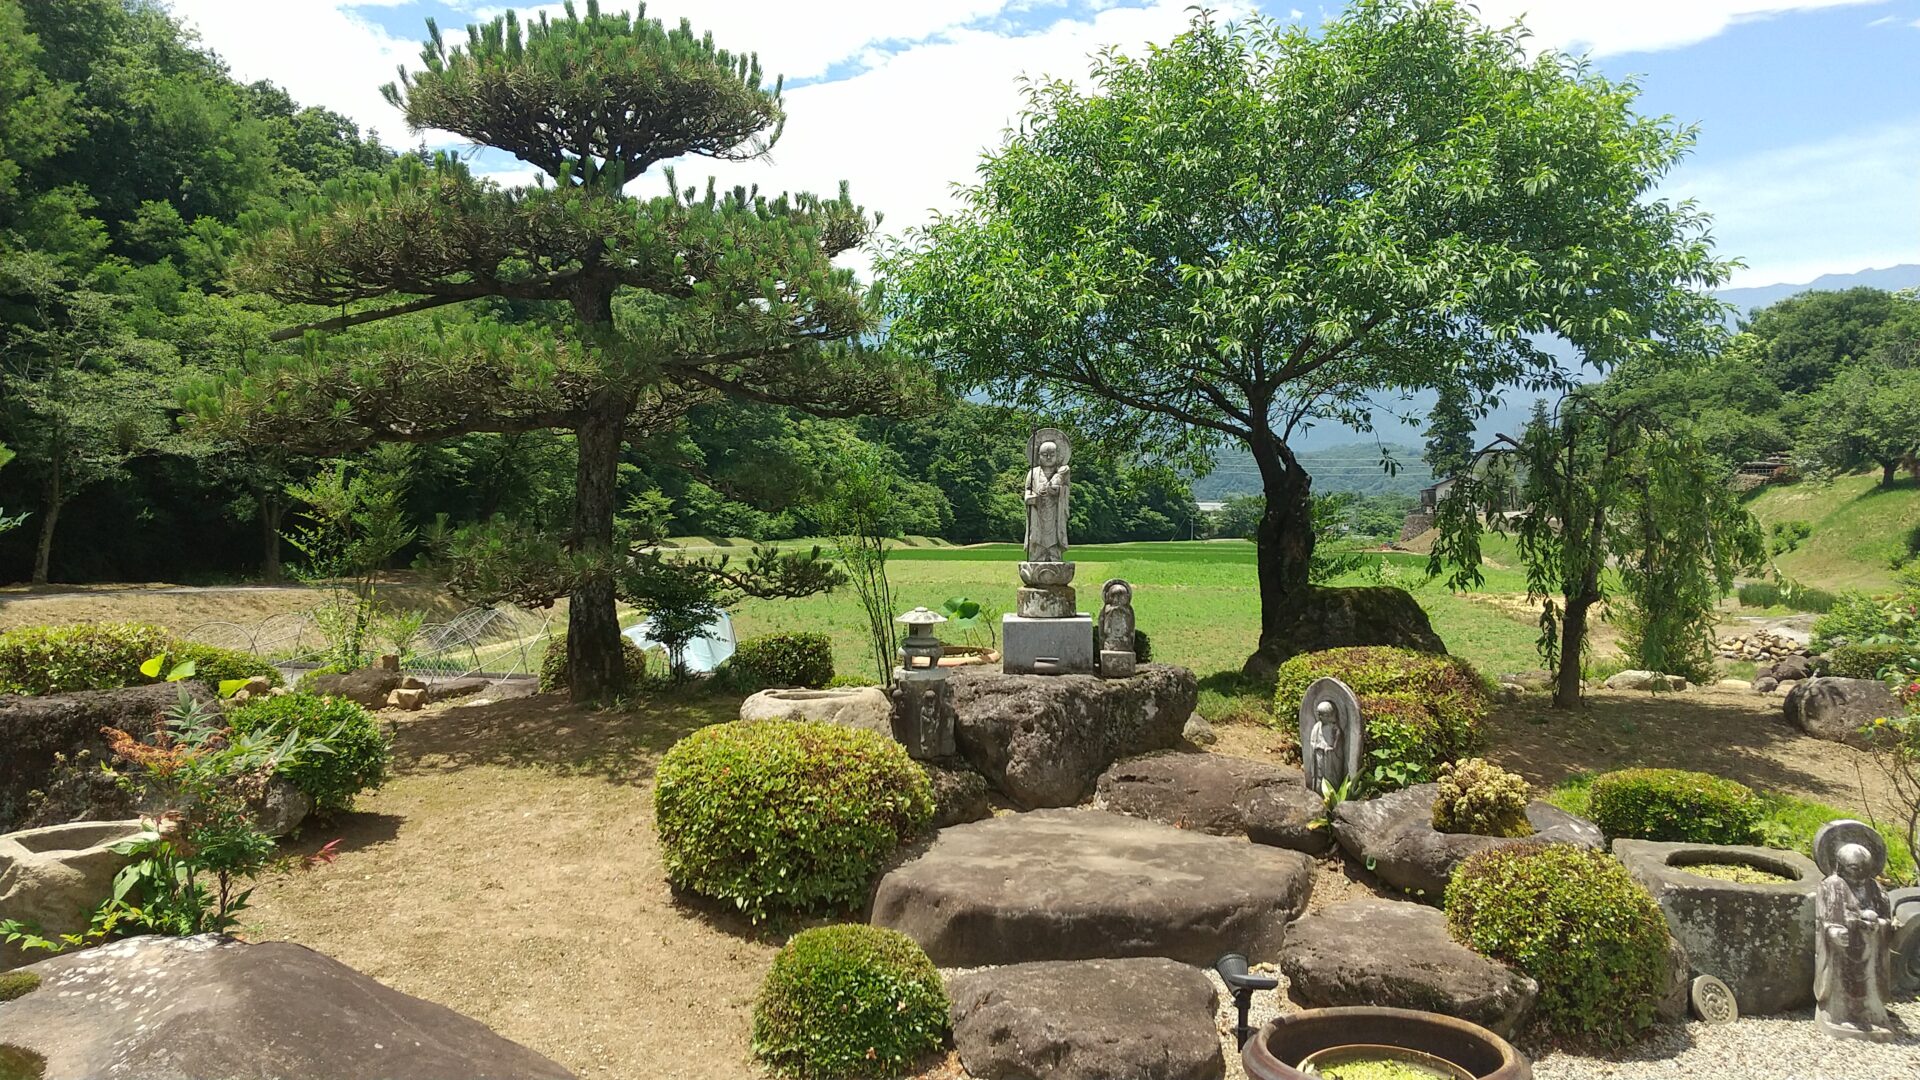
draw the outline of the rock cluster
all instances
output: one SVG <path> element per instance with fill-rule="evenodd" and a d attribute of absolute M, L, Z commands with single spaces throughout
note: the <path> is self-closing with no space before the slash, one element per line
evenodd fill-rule
<path fill-rule="evenodd" d="M 1761 629 L 1746 633 L 1718 639 L 1715 655 L 1721 659 L 1750 661 L 1764 667 L 1777 661 L 1796 656 L 1804 658 L 1808 655 L 1805 642 L 1767 629 Z"/>

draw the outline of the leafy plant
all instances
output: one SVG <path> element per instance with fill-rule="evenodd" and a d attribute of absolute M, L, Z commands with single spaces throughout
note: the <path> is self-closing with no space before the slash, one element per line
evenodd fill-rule
<path fill-rule="evenodd" d="M 896 931 L 858 923 L 807 929 L 791 938 L 776 956 L 754 1006 L 752 1040 L 755 1053 L 779 1074 L 807 1080 L 897 1076 L 910 1071 L 917 1059 L 942 1047 L 950 1005 L 939 973 L 919 945 Z"/>
<path fill-rule="evenodd" d="M 1756 842 L 1762 810 L 1759 800 L 1747 786 L 1704 773 L 1670 769 L 1635 768 L 1606 773 L 1594 778 L 1589 789 L 1590 816 L 1608 837 L 1715 844 L 1746 844 Z"/>
<path fill-rule="evenodd" d="M 773 687 L 794 687 L 819 688 L 827 686 L 834 676 L 831 640 L 826 635 L 818 633 L 778 633 L 743 639 L 729 662 L 734 674 L 745 684 L 756 688 Z"/>
<path fill-rule="evenodd" d="M 1444 897 L 1452 937 L 1476 951 L 1516 967 L 1540 985 L 1533 1023 L 1550 1035 L 1589 1037 L 1607 1047 L 1623 1046 L 1650 1024 L 1667 980 L 1669 930 L 1658 906 L 1611 855 L 1572 846 L 1523 844 L 1480 851 L 1457 866 Z"/>
<path fill-rule="evenodd" d="M 1767 550 L 1769 555 L 1776 557 L 1796 550 L 1801 543 L 1810 537 L 1812 530 L 1811 524 L 1803 520 L 1775 522 L 1769 526 L 1767 536 Z"/>
<path fill-rule="evenodd" d="M 1432 812 L 1432 824 L 1438 831 L 1502 837 L 1525 837 L 1536 831 L 1524 813 L 1532 792 L 1523 778 L 1483 759 L 1470 758 L 1454 763 L 1441 764 L 1438 789 Z"/>
<path fill-rule="evenodd" d="M 859 902 L 893 848 L 923 828 L 934 810 L 927 775 L 897 742 L 870 731 L 811 721 L 738 721 L 706 727 L 677 742 L 660 761 L 654 807 L 668 879 L 674 886 L 732 904 L 755 923 L 774 915 L 845 907 Z"/>
<path fill-rule="evenodd" d="M 964 596 L 954 596 L 946 599 L 941 606 L 941 612 L 948 620 L 946 625 L 950 631 L 984 641 L 987 649 L 997 648 L 997 632 L 1000 621 L 1000 612 L 992 606 Z"/>
<path fill-rule="evenodd" d="M 821 512 L 834 536 L 834 554 L 851 579 L 865 615 L 876 673 L 882 685 L 892 685 L 896 649 L 895 610 L 887 567 L 890 546 L 900 537 L 895 471 L 876 448 L 862 444 L 847 453 Z"/>
<path fill-rule="evenodd" d="M 1369 749 L 1362 782 L 1368 791 L 1388 791 L 1436 779 L 1440 764 L 1473 754 L 1483 740 L 1481 727 L 1493 701 L 1483 679 L 1465 660 L 1400 648 L 1367 646 L 1335 649 L 1303 654 L 1286 661 L 1277 672 L 1274 694 L 1275 723 L 1286 728 L 1294 723 L 1308 684 L 1321 677 L 1338 677 L 1359 696 Z"/>
<path fill-rule="evenodd" d="M 228 711 L 226 719 L 236 737 L 282 733 L 299 740 L 309 749 L 291 761 L 281 761 L 274 770 L 311 798 L 317 811 L 330 813 L 350 810 L 356 794 L 379 787 L 387 778 L 391 751 L 388 737 L 373 714 L 348 699 L 297 693 L 252 699 Z"/>
<path fill-rule="evenodd" d="M 1920 644 L 1887 643 L 1838 646 L 1829 651 L 1825 674 L 1837 677 L 1867 679 L 1897 678 L 1904 671 L 1920 669 Z"/>

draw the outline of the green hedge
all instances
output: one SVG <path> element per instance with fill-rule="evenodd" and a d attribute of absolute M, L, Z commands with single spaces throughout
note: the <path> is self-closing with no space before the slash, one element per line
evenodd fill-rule
<path fill-rule="evenodd" d="M 1638 768 L 1609 772 L 1596 777 L 1589 788 L 1589 815 L 1608 837 L 1713 844 L 1744 844 L 1756 842 L 1763 805 L 1750 789 L 1739 783 L 1703 773 L 1671 769 Z"/>
<path fill-rule="evenodd" d="M 540 665 L 538 689 L 540 693 L 557 693 L 567 691 L 570 687 L 567 656 L 567 634 L 562 632 L 552 635 Z M 647 678 L 647 662 L 645 653 L 630 640 L 622 635 L 621 641 L 628 685 L 639 686 Z"/>
<path fill-rule="evenodd" d="M 917 1059 L 942 1047 L 950 1005 L 938 972 L 918 944 L 896 931 L 858 924 L 818 927 L 796 934 L 776 956 L 754 1008 L 752 1036 L 754 1051 L 779 1073 L 808 1080 L 893 1076 L 909 1072 Z"/>
<path fill-rule="evenodd" d="M 1650 1024 L 1667 982 L 1669 932 L 1659 907 L 1615 859 L 1604 853 L 1566 845 L 1525 844 L 1481 851 L 1464 860 L 1456 870 L 1444 898 L 1450 930 L 1459 942 L 1527 973 L 1539 986 L 1533 1022 L 1548 1034 L 1590 1037 L 1607 1046 L 1622 1046 Z"/>
<path fill-rule="evenodd" d="M 879 869 L 898 844 L 916 834 L 931 818 L 934 803 L 926 773 L 896 741 L 874 733 L 822 721 L 731 721 L 699 730 L 674 745 L 660 762 L 655 793 L 656 818 L 668 879 L 677 887 L 732 904 L 755 922 L 775 914 L 848 907 L 861 901 Z"/>
<path fill-rule="evenodd" d="M 163 628 L 147 624 L 124 622 L 23 627 L 0 634 L 0 693 L 39 695 L 127 687 L 155 681 L 140 673 L 140 665 L 154 656 L 167 655 L 172 666 L 189 659 L 196 663 L 196 678 L 210 681 L 264 676 L 278 686 L 281 678 L 269 661 L 241 652 L 180 640 Z"/>
<path fill-rule="evenodd" d="M 1441 766 L 1437 793 L 1431 818 L 1434 828 L 1442 832 L 1462 833 L 1511 838 L 1531 835 L 1535 831 L 1524 813 L 1531 794 L 1530 787 L 1523 778 L 1483 759 L 1469 758 Z"/>
<path fill-rule="evenodd" d="M 1472 755 L 1483 746 L 1482 726 L 1493 702 L 1486 682 L 1465 659 L 1395 647 L 1367 646 L 1334 649 L 1298 655 L 1283 663 L 1277 674 L 1274 700 L 1278 725 L 1294 726 L 1307 687 L 1317 678 L 1334 677 L 1346 683 L 1360 699 L 1369 743 L 1368 761 L 1363 764 L 1363 780 L 1371 790 L 1386 791 L 1437 779 L 1440 765 Z"/>
<path fill-rule="evenodd" d="M 250 733 L 272 728 L 297 730 L 304 738 L 324 738 L 330 752 L 305 754 L 281 770 L 281 774 L 312 799 L 317 810 L 329 813 L 349 810 L 357 793 L 378 787 L 387 777 L 391 754 L 389 740 L 372 713 L 347 699 L 298 693 L 252 699 L 228 711 L 226 718 L 235 732 Z"/>
<path fill-rule="evenodd" d="M 1920 656 L 1920 645 L 1894 644 L 1874 644 L 1870 645 L 1847 645 L 1834 648 L 1828 655 L 1826 674 L 1836 677 L 1878 679 L 1884 669 L 1903 664 L 1913 657 Z"/>
<path fill-rule="evenodd" d="M 807 632 L 764 634 L 740 641 L 729 663 L 735 677 L 741 682 L 757 688 L 780 687 L 824 688 L 831 682 L 835 674 L 831 641 L 826 634 Z"/>

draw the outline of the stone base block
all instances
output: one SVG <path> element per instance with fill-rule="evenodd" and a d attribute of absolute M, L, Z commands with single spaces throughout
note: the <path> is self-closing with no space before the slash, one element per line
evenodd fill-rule
<path fill-rule="evenodd" d="M 1126 650 L 1101 650 L 1099 656 L 1099 675 L 1108 678 L 1123 678 L 1130 677 L 1136 672 L 1136 653 Z"/>
<path fill-rule="evenodd" d="M 1090 674 L 1096 671 L 1093 622 L 1090 615 L 1079 613 L 1068 617 L 1038 618 L 1022 615 L 1004 615 L 1002 630 L 1003 671 L 1009 674 Z M 1021 589 L 1022 596 L 1033 590 Z"/>
<path fill-rule="evenodd" d="M 1016 611 L 1019 616 L 1030 619 L 1066 619 L 1078 615 L 1075 590 L 1071 586 L 1056 585 L 1052 586 L 1023 587 L 1018 590 Z"/>

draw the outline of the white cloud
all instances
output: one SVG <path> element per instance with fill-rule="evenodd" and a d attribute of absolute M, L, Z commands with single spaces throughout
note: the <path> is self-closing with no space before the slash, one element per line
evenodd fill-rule
<path fill-rule="evenodd" d="M 1684 165 L 1664 188 L 1667 195 L 1693 198 L 1714 217 L 1718 251 L 1747 261 L 1747 268 L 1734 274 L 1733 286 L 1806 281 L 1825 273 L 1854 272 L 1864 267 L 1920 262 L 1920 122 L 1839 135 L 1816 141 L 1779 147 L 1711 166 Z"/>
<path fill-rule="evenodd" d="M 1499 26 L 1522 18 L 1540 46 L 1600 55 L 1679 48 L 1713 38 L 1737 23 L 1793 12 L 1845 6 L 1880 4 L 1883 0 L 1605 0 L 1477 0 L 1484 21 Z"/>

